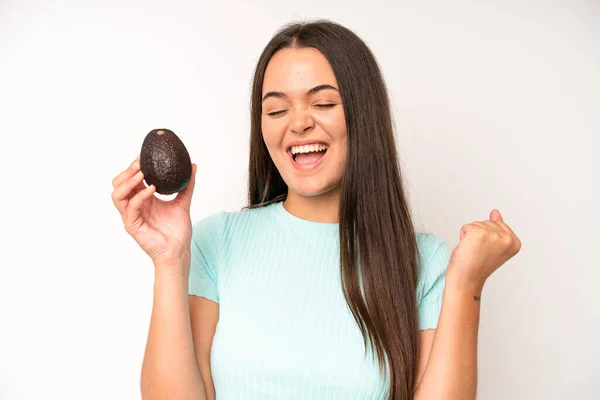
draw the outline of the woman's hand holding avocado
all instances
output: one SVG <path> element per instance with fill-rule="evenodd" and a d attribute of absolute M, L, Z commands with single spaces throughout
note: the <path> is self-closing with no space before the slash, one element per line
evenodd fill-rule
<path fill-rule="evenodd" d="M 191 240 L 192 228 L 190 213 L 190 205 L 195 183 L 196 164 L 192 164 L 192 171 L 191 178 L 185 189 L 181 190 L 172 201 L 164 201 L 154 196 L 156 189 L 153 185 L 145 186 L 143 182 L 144 176 L 140 168 L 139 155 L 134 162 L 125 170 L 115 177 L 112 182 L 114 190 L 112 194 L 113 203 L 120 213 L 126 230 L 150 257 L 156 266 L 161 265 L 179 265 L 183 261 L 189 262 L 189 249 Z"/>

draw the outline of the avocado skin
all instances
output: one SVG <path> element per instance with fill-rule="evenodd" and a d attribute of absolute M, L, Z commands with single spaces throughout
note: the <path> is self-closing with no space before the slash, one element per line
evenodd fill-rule
<path fill-rule="evenodd" d="M 143 142 L 140 155 L 140 167 L 147 185 L 155 185 L 157 193 L 167 195 L 176 193 L 184 189 L 187 185 L 191 177 L 192 167 L 189 154 L 185 146 L 178 136 L 170 129 L 153 129 L 147 134 Z M 158 133 L 162 131 L 162 135 Z"/>

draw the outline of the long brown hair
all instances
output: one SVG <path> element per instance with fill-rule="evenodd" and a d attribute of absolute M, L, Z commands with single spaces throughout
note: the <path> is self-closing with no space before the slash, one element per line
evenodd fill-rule
<path fill-rule="evenodd" d="M 339 212 L 340 255 L 342 286 L 347 303 L 363 335 L 365 346 L 371 345 L 382 372 L 390 375 L 390 400 L 412 400 L 416 372 L 418 323 L 416 292 L 418 264 L 419 260 L 415 231 L 402 181 L 387 90 L 376 60 L 367 45 L 353 32 L 337 23 L 325 19 L 310 22 L 297 22 L 283 26 L 263 49 L 254 73 L 251 102 L 251 127 L 248 192 L 248 208 L 254 208 L 285 199 L 288 188 L 270 157 L 261 133 L 261 105 L 263 78 L 268 62 L 277 51 L 284 48 L 315 48 L 325 56 L 333 69 L 340 90 L 347 126 L 347 158 L 341 188 Z"/>

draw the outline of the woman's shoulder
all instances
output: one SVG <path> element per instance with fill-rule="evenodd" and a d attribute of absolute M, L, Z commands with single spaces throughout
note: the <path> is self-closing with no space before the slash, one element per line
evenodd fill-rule
<path fill-rule="evenodd" d="M 433 233 L 427 232 L 417 232 L 416 235 L 419 251 L 427 252 L 446 244 L 445 240 L 440 236 Z"/>
<path fill-rule="evenodd" d="M 194 237 L 201 235 L 220 235 L 237 227 L 246 225 L 252 220 L 261 220 L 270 214 L 275 210 L 276 204 L 270 204 L 265 206 L 252 208 L 243 208 L 239 210 L 220 210 L 212 212 L 196 220 L 193 225 Z"/>
<path fill-rule="evenodd" d="M 441 236 L 428 232 L 418 232 L 416 235 L 421 264 L 422 269 L 427 269 L 430 264 L 435 261 L 442 264 L 447 261 L 450 252 L 446 241 Z"/>

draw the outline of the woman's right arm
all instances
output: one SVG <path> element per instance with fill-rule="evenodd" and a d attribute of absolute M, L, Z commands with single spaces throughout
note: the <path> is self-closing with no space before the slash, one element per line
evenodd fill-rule
<path fill-rule="evenodd" d="M 190 269 L 190 249 L 192 230 L 189 210 L 195 182 L 196 165 L 192 165 L 192 175 L 187 187 L 178 193 L 175 199 L 167 202 L 154 197 L 155 188 L 151 185 L 145 188 L 138 157 L 131 166 L 114 178 L 112 199 L 122 218 L 126 230 L 152 259 L 155 273 L 153 305 L 141 376 L 141 390 L 143 400 L 201 400 L 214 398 L 212 382 L 207 382 L 206 377 L 210 377 L 210 370 L 200 366 L 209 364 L 202 352 L 207 341 L 204 335 L 210 331 L 205 328 L 217 324 L 210 316 L 210 309 L 193 307 L 188 292 L 188 281 Z M 192 321 L 202 328 L 192 329 Z M 205 394 L 205 385 L 208 390 Z M 201 353 L 196 355 L 198 349 Z"/>
<path fill-rule="evenodd" d="M 179 265 L 155 265 L 154 297 L 150 325 L 142 368 L 141 379 L 141 391 L 143 400 L 202 400 L 210 398 L 205 395 L 204 386 L 195 354 L 187 290 L 188 286 L 189 261 L 182 260 Z"/>

